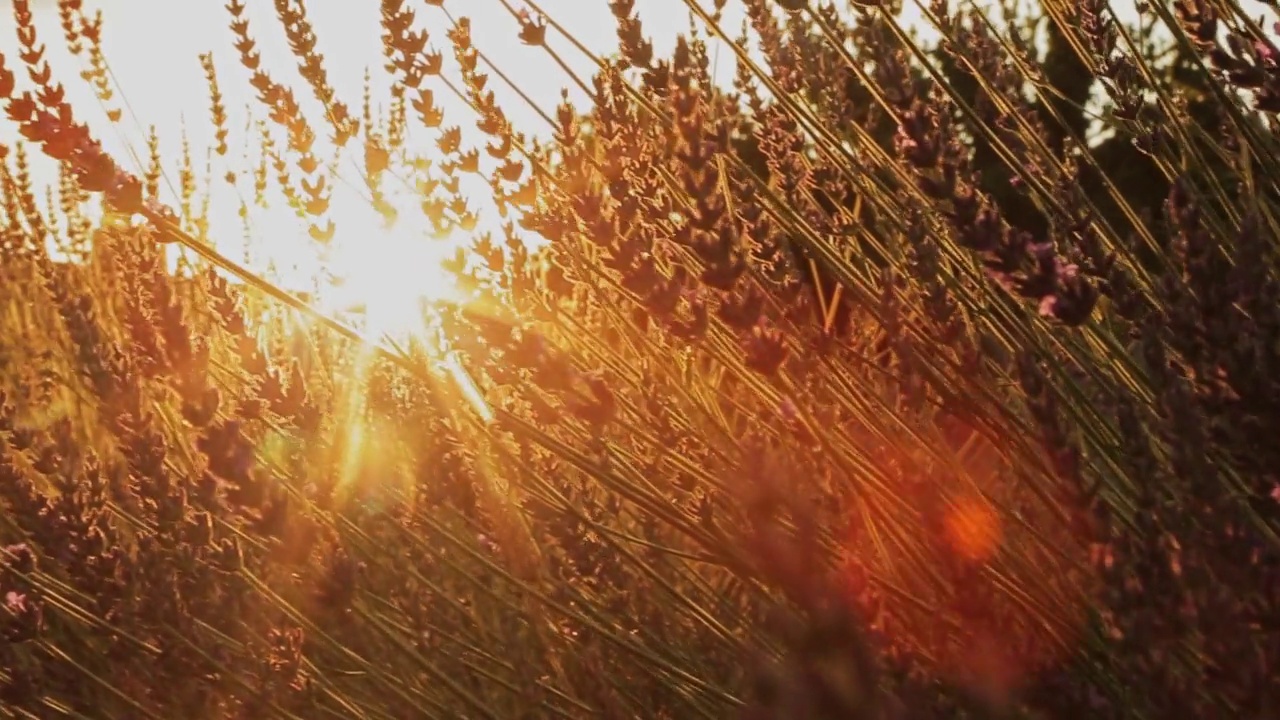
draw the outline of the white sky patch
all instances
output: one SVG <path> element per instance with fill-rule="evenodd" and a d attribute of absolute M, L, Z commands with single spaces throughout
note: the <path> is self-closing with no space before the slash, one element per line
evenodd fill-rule
<path fill-rule="evenodd" d="M 161 201 L 177 207 L 182 136 L 189 140 L 198 189 L 193 205 L 199 209 L 204 193 L 210 193 L 209 232 L 219 251 L 237 261 L 247 257 L 240 205 L 249 205 L 249 255 L 254 269 L 275 268 L 278 278 L 298 278 L 315 272 L 307 255 L 306 227 L 285 206 L 270 168 L 271 209 L 253 207 L 253 170 L 261 150 L 257 129 L 247 120 L 266 117 L 239 59 L 223 1 L 183 0 L 85 0 L 86 14 L 104 11 L 103 48 L 113 78 L 114 106 L 125 110 L 121 123 L 109 123 L 104 107 L 79 75 L 83 61 L 72 57 L 65 46 L 54 1 L 33 2 L 38 32 L 56 79 L 64 85 L 78 116 L 125 169 L 142 176 L 148 163 L 146 139 L 152 125 L 158 130 L 165 174 L 161 182 Z M 387 115 L 389 77 L 383 67 L 379 2 L 313 2 L 305 5 L 331 85 L 353 116 L 360 117 L 366 69 L 372 74 L 374 117 Z M 495 0 L 445 3 L 455 19 L 466 13 L 471 19 L 474 45 L 546 113 L 551 116 L 566 86 L 576 106 L 585 109 L 587 99 L 543 49 L 525 46 L 518 39 L 519 23 Z M 299 75 L 272 1 L 248 0 L 246 15 L 265 70 L 278 82 L 291 87 L 317 134 L 316 155 L 324 162 L 334 157 L 321 107 Z M 358 138 L 348 143 L 329 182 L 333 190 L 330 213 L 343 237 L 382 232 L 362 178 L 363 146 Z M 544 0 L 542 7 L 595 54 L 609 54 L 617 49 L 615 22 L 604 0 Z M 682 0 L 642 0 L 637 9 L 660 55 L 670 52 L 677 33 L 688 29 L 688 13 Z M 229 153 L 222 158 L 208 152 L 214 143 L 208 88 L 197 56 L 212 52 L 231 132 Z M 488 85 L 516 129 L 547 138 L 551 129 L 527 103 L 482 63 L 480 69 L 491 74 Z M 418 27 L 429 32 L 429 49 L 445 54 L 445 75 L 460 84 L 447 35 L 451 20 L 438 8 L 411 1 Z M 486 142 L 474 128 L 475 114 L 436 78 L 426 79 L 445 115 L 444 127 L 462 126 L 465 151 Z M 481 230 L 497 230 L 501 223 L 490 207 L 483 207 L 489 190 L 478 178 L 464 178 L 462 189 L 481 218 Z M 585 81 L 595 70 L 593 63 L 556 32 L 548 31 L 548 42 Z M 12 67 L 18 63 L 12 12 L 0 12 L 0 49 Z M 433 158 L 437 132 L 417 128 L 410 109 L 411 150 Z M 399 240 L 414 233 L 418 211 L 412 203 L 399 205 L 401 222 L 393 233 Z M 51 183 L 56 176 L 52 163 L 32 152 L 33 175 L 38 184 Z M 0 119 L 0 142 L 18 141 L 15 127 Z M 736 29 L 742 18 L 729 15 L 725 25 Z M 284 134 L 275 130 L 277 148 L 284 147 Z M 732 62 L 724 62 L 725 78 L 731 77 Z M 394 179 L 387 177 L 383 188 L 390 193 Z M 20 89 L 27 89 L 25 75 L 19 71 Z M 228 172 L 235 172 L 235 185 L 224 180 Z M 300 173 L 290 166 L 295 183 Z"/>

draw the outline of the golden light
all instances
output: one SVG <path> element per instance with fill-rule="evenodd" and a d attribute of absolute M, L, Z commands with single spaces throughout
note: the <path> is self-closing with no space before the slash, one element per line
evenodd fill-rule
<path fill-rule="evenodd" d="M 347 234 L 344 242 L 336 243 L 327 270 L 337 281 L 322 300 L 327 309 L 340 313 L 355 315 L 361 328 L 375 338 L 386 336 L 401 340 L 420 334 L 426 325 L 425 316 L 435 304 L 462 301 L 462 295 L 455 277 L 445 269 L 445 261 L 454 255 L 461 242 L 456 238 L 437 239 L 408 225 L 385 227 L 379 223 L 364 233 Z"/>
<path fill-rule="evenodd" d="M 463 302 L 465 298 L 456 278 L 444 265 L 464 243 L 456 237 L 436 238 L 424 231 L 392 226 L 380 228 L 360 241 L 346 243 L 330 261 L 330 271 L 338 281 L 329 300 L 339 312 L 359 314 L 361 329 L 375 339 L 387 337 L 393 340 L 426 339 L 431 312 L 442 304 Z M 431 338 L 426 344 L 427 353 L 435 358 L 436 369 L 452 380 L 462 397 L 486 423 L 493 421 L 493 415 L 474 381 L 452 352 L 438 345 L 439 338 Z"/>

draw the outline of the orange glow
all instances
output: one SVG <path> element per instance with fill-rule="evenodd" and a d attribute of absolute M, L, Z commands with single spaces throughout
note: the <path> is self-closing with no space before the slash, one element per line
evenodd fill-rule
<path fill-rule="evenodd" d="M 967 497 L 959 500 L 948 510 L 943 521 L 944 534 L 949 545 L 954 552 L 970 561 L 983 562 L 990 560 L 998 550 L 1003 537 L 1001 522 L 996 511 L 989 502 L 980 497 Z"/>

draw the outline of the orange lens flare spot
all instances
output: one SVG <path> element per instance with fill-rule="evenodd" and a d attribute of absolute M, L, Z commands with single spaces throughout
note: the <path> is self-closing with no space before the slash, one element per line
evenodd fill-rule
<path fill-rule="evenodd" d="M 943 530 L 946 541 L 953 551 L 968 560 L 978 562 L 990 560 L 998 550 L 1003 538 L 1002 524 L 995 508 L 987 501 L 979 497 L 967 497 L 961 499 L 948 509 L 943 521 Z"/>

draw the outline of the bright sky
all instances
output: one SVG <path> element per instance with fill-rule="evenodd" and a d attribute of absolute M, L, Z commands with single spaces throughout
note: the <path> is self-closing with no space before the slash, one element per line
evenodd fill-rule
<path fill-rule="evenodd" d="M 215 186 L 210 231 L 225 254 L 240 258 L 243 233 L 235 210 L 252 187 L 246 148 L 252 159 L 256 146 L 244 144 L 245 105 L 250 105 L 255 118 L 265 117 L 264 108 L 256 102 L 237 53 L 223 0 L 84 0 L 87 12 L 104 11 L 104 51 L 116 84 L 117 96 L 127 100 L 122 123 L 108 124 L 104 109 L 78 75 L 82 63 L 66 51 L 53 0 L 35 0 L 36 23 L 57 79 L 64 84 L 81 121 L 87 122 L 107 148 L 126 168 L 140 174 L 146 161 L 146 133 L 151 124 L 158 128 L 167 181 L 176 187 L 182 131 L 190 140 L 198 175 L 203 179 L 206 151 L 212 144 L 208 91 L 197 55 L 212 51 L 233 134 L 227 158 L 214 157 L 211 172 Z M 382 67 L 379 3 L 329 0 L 306 3 L 330 80 L 340 98 L 358 118 L 366 68 L 372 69 L 375 86 L 387 79 Z M 583 108 L 586 100 L 543 49 L 525 46 L 517 39 L 518 23 L 498 0 L 451 0 L 444 4 L 457 17 L 465 13 L 472 19 L 474 45 L 550 115 L 568 85 L 574 102 Z M 271 0 L 249 0 L 250 34 L 256 40 L 266 68 L 276 80 L 292 86 L 321 137 L 326 135 L 309 88 L 301 81 Z M 543 0 L 541 7 L 593 52 L 607 54 L 616 48 L 615 25 L 606 0 Z M 690 27 L 684 0 L 639 0 L 637 10 L 660 55 L 669 52 L 677 33 Z M 337 179 L 353 191 L 336 188 L 332 211 L 341 231 L 375 222 L 353 165 L 347 160 L 348 172 Z M 442 9 L 412 0 L 405 5 L 415 11 L 419 28 L 429 31 L 430 47 L 446 54 L 446 75 L 458 76 L 445 33 L 451 24 Z M 548 127 L 503 81 L 492 75 L 489 85 L 516 128 L 543 135 Z M 252 211 L 252 233 L 279 243 L 281 234 L 295 236 L 306 230 L 289 215 Z M 445 114 L 445 126 L 473 124 L 474 115 L 434 79 L 427 80 Z M 595 66 L 566 40 L 549 30 L 548 43 L 585 79 Z M 13 68 L 17 63 L 13 16 L 6 10 L 0 14 L 0 48 Z M 229 169 L 241 173 L 242 189 L 229 188 L 220 179 Z M 727 13 L 725 27 L 737 31 L 741 14 Z M 0 142 L 17 138 L 12 126 L 1 125 Z M 36 165 L 37 177 L 53 177 L 51 165 Z M 732 65 L 726 56 L 721 73 L 731 77 Z M 359 142 L 353 142 L 347 155 L 359 158 Z M 172 203 L 175 197 L 162 189 L 162 199 Z M 387 98 L 375 91 L 375 105 Z M 321 159 L 329 155 L 319 142 Z"/>
<path fill-rule="evenodd" d="M 226 93 L 247 87 L 233 46 L 234 38 L 228 26 L 229 16 L 221 0 L 85 0 L 86 8 L 105 11 L 105 52 L 117 79 L 141 121 L 172 129 L 183 115 L 201 120 L 187 126 L 193 138 L 206 131 L 207 96 L 197 54 L 213 51 Z M 342 100 L 358 112 L 365 68 L 372 66 L 376 77 L 381 66 L 379 2 L 311 1 L 305 5 L 318 37 L 318 47 L 328 57 L 327 71 Z M 470 16 L 476 45 L 543 107 L 553 108 L 567 79 L 543 50 L 522 45 L 517 38 L 518 24 L 497 0 L 450 0 L 445 7 L 456 16 Z M 615 27 L 606 0 L 543 0 L 540 6 L 594 52 L 608 53 L 616 47 Z M 267 67 L 281 79 L 298 78 L 271 0 L 248 0 L 251 28 Z M 669 50 L 677 32 L 688 28 L 688 13 L 683 0 L 639 0 L 637 10 L 660 54 Z M 56 67 L 70 89 L 83 89 L 74 76 L 76 68 L 64 49 L 53 0 L 36 0 L 37 19 Z M 436 49 L 447 52 L 447 18 L 441 9 L 413 0 L 404 5 L 414 10 Z M 526 126 L 533 115 L 522 117 L 518 99 L 495 77 L 493 87 L 517 126 Z M 549 33 L 550 42 L 576 70 L 587 73 L 592 65 L 563 39 Z M 13 19 L 7 11 L 0 18 L 0 50 L 14 50 Z M 742 16 L 729 13 L 725 27 L 736 29 Z"/>
<path fill-rule="evenodd" d="M 251 254 L 246 256 L 239 205 L 252 199 L 252 172 L 259 151 L 256 132 L 246 133 L 246 105 L 257 120 L 267 112 L 256 100 L 235 48 L 224 0 L 84 0 L 85 12 L 104 11 L 103 49 L 113 76 L 116 107 L 125 99 L 123 120 L 113 125 L 79 73 L 83 64 L 66 50 L 53 0 L 33 0 L 38 31 L 57 80 L 63 83 L 79 116 L 126 169 L 141 175 L 147 161 L 147 128 L 157 127 L 166 171 L 160 199 L 175 206 L 182 133 L 189 138 L 201 193 L 211 187 L 210 236 L 221 252 L 262 272 L 270 263 L 279 281 L 302 290 L 316 274 L 314 248 L 303 225 L 278 202 L 273 210 L 250 209 Z M 361 157 L 360 141 L 351 142 L 335 179 L 331 210 L 338 229 L 335 245 L 346 276 L 359 265 L 364 280 L 359 287 L 422 284 L 416 267 L 439 262 L 440 257 L 406 256 L 409 247 L 420 247 L 421 226 L 384 230 L 371 208 L 356 165 Z M 357 118 L 360 114 L 365 70 L 373 71 L 375 105 L 387 102 L 381 47 L 380 3 L 369 0 L 312 0 L 305 5 L 336 94 Z M 517 37 L 519 25 L 499 0 L 446 0 L 448 12 L 471 17 L 474 45 L 550 115 L 566 86 L 579 108 L 587 101 L 544 50 L 523 45 Z M 322 139 L 329 133 L 309 88 L 300 79 L 272 0 L 247 0 L 250 30 L 267 71 L 279 82 L 291 86 L 318 134 L 317 155 L 324 161 L 333 155 Z M 593 52 L 606 55 L 616 50 L 616 28 L 607 0 L 541 0 L 540 7 Z M 636 0 L 636 9 L 659 56 L 669 54 L 677 34 L 690 29 L 690 15 L 684 0 Z M 210 159 L 208 187 L 205 182 L 206 151 L 214 144 L 208 93 L 198 55 L 212 51 L 232 133 L 227 157 Z M 417 27 L 429 31 L 429 48 L 445 53 L 445 76 L 458 77 L 446 33 L 451 24 L 444 11 L 419 0 L 406 0 L 417 16 Z M 494 73 L 487 84 L 517 129 L 545 136 L 549 127 Z M 475 115 L 434 78 L 426 79 L 445 115 L 444 126 L 459 125 L 464 129 L 464 149 L 478 146 L 484 138 L 465 135 Z M 595 66 L 565 39 L 549 29 L 548 44 L 586 80 Z M 12 14 L 6 8 L 0 12 L 0 50 L 15 70 L 17 47 Z M 481 216 L 481 229 L 498 229 L 496 212 L 485 212 L 486 189 L 481 185 L 468 198 Z M 730 1 L 722 26 L 734 36 L 744 21 L 740 3 Z M 727 82 L 735 67 L 730 51 L 718 52 L 716 73 Z M 401 217 L 418 216 L 408 192 L 400 199 Z M 0 142 L 17 141 L 14 127 L 0 119 Z M 55 179 L 51 163 L 36 163 L 36 178 Z M 237 186 L 222 181 L 229 170 L 237 173 Z M 30 88 L 23 73 L 19 73 L 20 90 Z M 523 0 L 509 0 L 514 7 L 523 8 Z"/>

